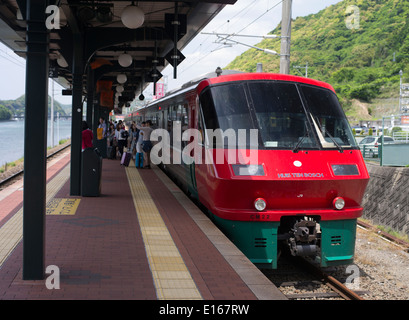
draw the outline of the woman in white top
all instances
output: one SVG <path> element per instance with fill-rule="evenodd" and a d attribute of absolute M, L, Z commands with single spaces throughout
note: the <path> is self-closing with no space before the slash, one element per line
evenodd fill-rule
<path fill-rule="evenodd" d="M 120 154 L 120 158 L 122 158 L 122 153 L 123 155 L 124 150 L 123 150 L 126 145 L 127 139 L 127 137 L 124 137 L 122 133 L 125 131 L 123 123 L 118 123 L 117 127 L 115 131 L 115 137 L 118 143 L 118 150 Z"/>

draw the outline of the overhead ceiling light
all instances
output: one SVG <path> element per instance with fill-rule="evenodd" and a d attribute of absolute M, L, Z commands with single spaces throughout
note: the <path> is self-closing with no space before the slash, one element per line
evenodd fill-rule
<path fill-rule="evenodd" d="M 122 86 L 117 86 L 116 89 L 117 92 L 122 93 L 124 91 L 124 87 Z"/>
<path fill-rule="evenodd" d="M 118 58 L 118 63 L 123 67 L 129 67 L 132 63 L 132 56 L 126 53 L 122 53 Z"/>
<path fill-rule="evenodd" d="M 143 25 L 144 21 L 144 13 L 139 7 L 132 5 L 128 5 L 130 6 L 125 7 L 121 14 L 121 20 L 122 22 L 127 28 L 134 29 L 138 28 Z"/>
<path fill-rule="evenodd" d="M 121 84 L 125 83 L 127 80 L 127 76 L 124 74 L 118 74 L 117 77 L 117 82 Z"/>
<path fill-rule="evenodd" d="M 58 53 L 57 63 L 60 67 L 65 68 L 69 67 L 68 66 L 68 64 L 64 57 L 60 54 Z"/>

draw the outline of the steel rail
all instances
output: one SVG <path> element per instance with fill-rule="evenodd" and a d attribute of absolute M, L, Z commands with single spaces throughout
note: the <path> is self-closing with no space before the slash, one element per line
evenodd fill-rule
<path fill-rule="evenodd" d="M 374 232 L 384 238 L 398 245 L 403 247 L 405 251 L 409 251 L 409 243 L 405 241 L 391 235 L 381 230 L 376 227 L 369 224 L 360 220 L 357 221 L 358 225 L 366 229 Z"/>
<path fill-rule="evenodd" d="M 323 282 L 332 289 L 345 299 L 350 300 L 364 300 L 363 298 L 336 279 L 332 276 L 328 275 L 319 268 L 315 266 L 306 260 L 302 258 L 297 257 L 297 263 L 301 264 Z"/>
<path fill-rule="evenodd" d="M 5 178 L 6 179 L 0 181 L 0 187 L 7 183 L 11 181 L 20 175 L 24 173 L 24 169 L 22 169 L 9 177 Z M 52 157 L 59 153 L 60 152 L 64 150 L 70 146 L 72 145 L 70 143 L 60 149 L 57 150 L 52 153 L 48 154 L 46 158 L 47 160 Z"/>

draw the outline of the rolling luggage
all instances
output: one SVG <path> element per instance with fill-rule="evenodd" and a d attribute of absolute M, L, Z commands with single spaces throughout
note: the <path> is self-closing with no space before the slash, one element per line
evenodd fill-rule
<path fill-rule="evenodd" d="M 121 165 L 128 166 L 130 162 L 132 155 L 130 152 L 124 152 L 121 159 Z"/>
<path fill-rule="evenodd" d="M 143 153 L 136 153 L 135 162 L 136 169 L 137 168 L 143 168 L 143 166 L 144 158 Z"/>

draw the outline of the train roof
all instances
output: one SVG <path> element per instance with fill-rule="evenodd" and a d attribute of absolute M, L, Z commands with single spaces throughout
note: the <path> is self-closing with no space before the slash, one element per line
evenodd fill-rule
<path fill-rule="evenodd" d="M 308 84 L 325 88 L 335 92 L 334 88 L 329 84 L 325 82 L 304 77 L 283 74 L 267 73 L 263 73 L 243 73 L 226 75 L 222 75 L 218 77 L 207 78 L 202 80 L 198 86 L 198 94 L 207 86 L 221 83 L 236 81 L 255 80 L 271 80 L 286 81 L 302 83 Z"/>
<path fill-rule="evenodd" d="M 325 88 L 335 92 L 334 88 L 328 83 L 304 77 L 283 74 L 256 72 L 258 73 L 248 73 L 232 70 L 223 70 L 223 74 L 219 76 L 214 72 L 208 73 L 198 77 L 186 83 L 180 87 L 169 92 L 163 97 L 157 100 L 152 101 L 140 109 L 143 109 L 159 102 L 167 100 L 176 96 L 182 93 L 187 92 L 197 87 L 198 93 L 200 93 L 206 86 L 222 83 L 235 81 L 256 80 L 273 80 L 295 82 L 308 84 Z"/>

